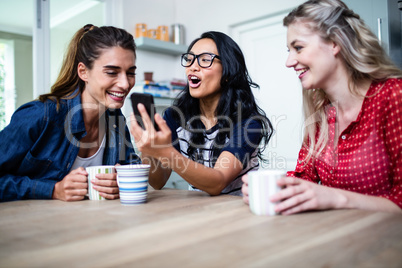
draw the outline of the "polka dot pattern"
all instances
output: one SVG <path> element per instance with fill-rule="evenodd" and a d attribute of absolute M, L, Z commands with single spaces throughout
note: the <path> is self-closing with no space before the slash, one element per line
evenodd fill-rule
<path fill-rule="evenodd" d="M 387 198 L 402 208 L 402 79 L 389 79 L 384 83 L 372 83 L 364 101 L 360 112 L 356 120 L 349 125 L 339 136 L 337 146 L 334 146 L 335 142 L 336 108 L 330 107 L 327 111 L 327 118 L 329 125 L 329 141 L 328 145 L 319 157 L 311 160 L 306 165 L 303 160 L 307 158 L 308 146 L 303 146 L 299 153 L 298 163 L 294 172 L 288 172 L 288 176 L 293 176 L 316 182 L 320 181 L 324 185 L 369 195 L 379 196 Z"/>

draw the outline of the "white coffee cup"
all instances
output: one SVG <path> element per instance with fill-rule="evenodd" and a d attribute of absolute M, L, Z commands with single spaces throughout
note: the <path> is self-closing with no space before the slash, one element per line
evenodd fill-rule
<path fill-rule="evenodd" d="M 257 215 L 276 215 L 274 208 L 275 204 L 270 201 L 270 197 L 282 189 L 277 185 L 277 180 L 282 177 L 286 176 L 286 171 L 280 170 L 258 170 L 256 171 L 252 171 L 248 173 L 249 206 L 252 212 Z"/>
<path fill-rule="evenodd" d="M 91 180 L 92 180 L 96 179 L 96 175 L 99 174 L 104 174 L 115 173 L 115 167 L 111 165 L 104 165 L 102 166 L 91 166 L 86 168 L 86 170 L 88 174 L 88 195 L 90 200 L 105 200 L 105 198 L 101 196 L 97 190 L 93 189 L 93 184 L 92 186 Z"/>

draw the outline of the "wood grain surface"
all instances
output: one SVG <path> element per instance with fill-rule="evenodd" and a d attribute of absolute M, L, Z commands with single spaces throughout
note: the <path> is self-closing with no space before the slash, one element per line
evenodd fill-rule
<path fill-rule="evenodd" d="M 305 213 L 291 216 L 257 216 L 251 213 L 240 197 L 228 196 L 211 197 L 204 193 L 170 189 L 157 191 L 149 190 L 147 203 L 134 206 L 122 206 L 118 200 L 92 201 L 88 200 L 70 203 L 53 200 L 35 200 L 0 203 L 0 267 L 402 267 L 402 215 L 358 210 L 343 210 Z"/>

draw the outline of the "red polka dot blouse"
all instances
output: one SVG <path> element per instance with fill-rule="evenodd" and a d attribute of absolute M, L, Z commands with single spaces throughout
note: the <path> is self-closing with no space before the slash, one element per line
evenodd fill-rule
<path fill-rule="evenodd" d="M 337 146 L 334 147 L 336 115 L 336 109 L 332 106 L 326 111 L 329 125 L 329 143 L 321 155 L 305 164 L 303 160 L 306 159 L 308 147 L 303 146 L 299 153 L 298 161 L 295 171 L 288 172 L 288 176 L 298 177 L 317 183 L 321 181 L 322 185 L 338 188 L 364 194 L 384 197 L 392 201 L 402 208 L 402 79 L 389 79 L 385 82 L 373 82 L 368 91 L 357 119 L 344 130 L 339 137 Z"/>

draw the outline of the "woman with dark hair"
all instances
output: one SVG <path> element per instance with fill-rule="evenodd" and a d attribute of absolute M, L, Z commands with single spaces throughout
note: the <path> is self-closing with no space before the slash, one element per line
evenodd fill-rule
<path fill-rule="evenodd" d="M 187 53 L 183 54 L 181 63 L 186 69 L 188 84 L 180 96 L 175 100 L 174 105 L 165 112 L 163 120 L 160 116 L 156 115 L 155 119 L 161 130 L 156 132 L 147 119 L 145 132 L 133 119 L 131 132 L 142 155 L 143 162 L 152 164 L 149 182 L 154 188 L 159 189 L 164 186 L 173 170 L 189 183 L 192 190 L 201 190 L 213 195 L 224 194 L 241 195 L 241 176 L 251 170 L 259 168 L 258 158 L 268 142 L 272 134 L 272 126 L 265 113 L 257 106 L 250 87 L 258 87 L 249 77 L 243 54 L 237 44 L 228 36 L 222 33 L 210 31 L 205 33 L 191 43 Z M 139 104 L 140 114 L 148 119 L 143 106 Z"/>
<path fill-rule="evenodd" d="M 118 163 L 139 162 L 130 141 L 130 135 L 123 116 L 120 110 L 126 97 L 135 83 L 135 72 L 136 48 L 133 36 L 124 30 L 113 27 L 96 27 L 92 25 L 86 25 L 77 32 L 70 43 L 63 62 L 60 73 L 49 94 L 40 95 L 39 100 L 30 102 L 20 107 L 14 114 L 9 125 L 0 134 L 0 201 L 23 199 L 58 199 L 66 201 L 83 200 L 88 192 L 87 173 L 84 168 L 88 166 L 102 165 L 114 165 Z M 100 174 L 92 183 L 102 196 L 108 199 L 114 199 L 120 197 L 115 174 Z"/>
<path fill-rule="evenodd" d="M 312 0 L 304 3 L 288 14 L 282 21 L 287 28 L 287 43 L 289 50 L 286 66 L 294 69 L 302 84 L 305 121 L 304 139 L 295 170 L 287 173 L 288 177 L 280 178 L 278 185 L 286 188 L 271 197 L 271 202 L 277 202 L 276 212 L 286 215 L 308 210 L 345 209 L 351 208 L 402 213 L 402 71 L 390 60 L 376 37 L 360 17 L 339 0 Z M 244 199 L 248 203 L 248 180 L 245 175 L 243 189 Z"/>

